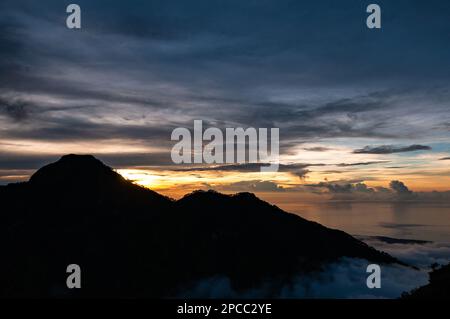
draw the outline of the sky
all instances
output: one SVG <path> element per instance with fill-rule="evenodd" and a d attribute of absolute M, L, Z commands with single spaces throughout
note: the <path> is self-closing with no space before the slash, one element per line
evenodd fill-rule
<path fill-rule="evenodd" d="M 335 1 L 233 1 L 150 1 L 76 0 L 81 8 L 82 26 L 81 30 L 69 29 L 65 25 L 67 1 L 50 1 L 2 0 L 0 7 L 0 184 L 26 180 L 37 169 L 67 153 L 93 154 L 130 180 L 176 198 L 194 189 L 213 189 L 224 192 L 250 191 L 263 194 L 264 198 L 287 202 L 303 199 L 320 200 L 324 198 L 355 200 L 450 200 L 450 5 L 449 1 L 371 1 L 357 0 Z M 195 119 L 203 121 L 205 127 L 280 128 L 280 172 L 262 174 L 256 165 L 175 165 L 170 158 L 172 130 L 178 127 L 192 128 Z M 366 6 L 373 2 L 380 5 L 382 12 L 382 29 L 366 28 Z"/>

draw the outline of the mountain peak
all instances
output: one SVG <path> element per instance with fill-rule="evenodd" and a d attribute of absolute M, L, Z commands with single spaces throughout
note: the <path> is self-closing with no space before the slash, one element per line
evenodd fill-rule
<path fill-rule="evenodd" d="M 97 181 L 109 181 L 123 179 L 122 177 L 100 161 L 91 155 L 82 155 L 70 154 L 63 156 L 57 161 L 41 168 L 30 178 L 30 183 L 33 185 L 54 185 L 81 184 L 89 182 L 91 183 Z"/>
<path fill-rule="evenodd" d="M 63 156 L 62 156 L 58 162 L 79 162 L 83 161 L 87 162 L 89 161 L 93 163 L 95 162 L 100 163 L 102 163 L 92 155 L 87 155 L 81 154 L 83 155 L 75 154 L 68 154 Z"/>

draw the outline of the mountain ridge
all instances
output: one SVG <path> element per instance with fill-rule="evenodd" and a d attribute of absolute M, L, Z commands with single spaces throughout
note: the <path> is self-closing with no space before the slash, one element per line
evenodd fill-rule
<path fill-rule="evenodd" d="M 0 295 L 16 296 L 61 297 L 169 297 L 177 295 L 180 289 L 205 278 L 224 276 L 229 278 L 234 288 L 243 290 L 258 286 L 264 280 L 287 282 L 295 275 L 320 271 L 324 265 L 344 257 L 362 258 L 375 263 L 402 263 L 387 254 L 376 250 L 342 231 L 331 229 L 286 212 L 248 193 L 227 195 L 212 191 L 195 191 L 176 201 L 132 183 L 93 157 L 72 154 L 42 168 L 31 177 L 29 182 L 9 185 L 0 190 L 0 200 L 3 204 L 0 243 L 6 262 L 0 266 L 1 286 Z M 83 271 L 83 289 L 69 291 L 65 286 L 65 267 L 73 263 L 79 264 Z"/>

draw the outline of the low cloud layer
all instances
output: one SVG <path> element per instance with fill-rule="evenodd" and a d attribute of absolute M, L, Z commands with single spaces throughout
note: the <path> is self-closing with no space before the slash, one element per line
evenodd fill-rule
<path fill-rule="evenodd" d="M 241 192 L 282 192 L 286 190 L 284 188 L 271 181 L 252 180 L 250 181 L 241 181 L 220 186 L 216 187 L 208 187 L 218 191 Z"/>
<path fill-rule="evenodd" d="M 420 268 L 424 270 L 430 270 L 430 266 L 435 263 L 442 265 L 447 265 L 450 261 L 450 243 L 440 242 L 429 242 L 420 244 L 414 243 L 387 243 L 374 238 L 367 238 L 363 239 L 366 243 L 393 256 L 406 263 Z"/>
<path fill-rule="evenodd" d="M 421 244 L 404 242 L 403 244 L 383 242 L 373 237 L 366 237 L 363 241 L 376 248 L 382 250 L 410 265 L 419 267 L 419 271 L 409 267 L 394 265 L 381 265 L 381 289 L 369 289 L 366 285 L 367 276 L 366 269 L 369 262 L 361 259 L 343 258 L 339 261 L 326 266 L 322 272 L 311 275 L 294 277 L 289 283 L 282 284 L 269 281 L 265 281 L 255 288 L 247 291 L 239 291 L 235 290 L 229 278 L 221 276 L 200 281 L 180 293 L 180 297 L 203 298 L 266 298 L 271 297 L 282 298 L 398 298 L 403 293 L 424 285 L 428 283 L 428 273 L 430 269 L 430 265 L 436 263 L 444 265 L 450 262 L 450 243 L 427 243 Z"/>
<path fill-rule="evenodd" d="M 200 281 L 179 294 L 180 297 L 193 298 L 307 298 L 397 298 L 404 292 L 426 284 L 428 276 L 426 272 L 415 270 L 407 267 L 388 265 L 381 266 L 381 289 L 369 289 L 366 284 L 367 275 L 366 268 L 370 263 L 365 260 L 344 258 L 338 262 L 327 265 L 322 272 L 309 275 L 297 276 L 288 283 L 283 284 L 267 281 L 262 283 L 254 289 L 243 291 L 235 290 L 229 278 L 221 276 Z"/>
<path fill-rule="evenodd" d="M 433 149 L 429 146 L 414 144 L 415 145 L 405 146 L 399 146 L 385 145 L 373 147 L 371 146 L 367 146 L 361 149 L 357 149 L 352 153 L 359 154 L 387 154 L 400 153 L 418 151 L 429 150 Z"/>
<path fill-rule="evenodd" d="M 306 188 L 317 189 L 325 189 L 329 192 L 323 194 L 327 194 L 332 195 L 332 200 L 361 201 L 410 201 L 433 202 L 450 202 L 450 191 L 438 192 L 414 192 L 407 187 L 403 182 L 396 180 L 390 182 L 389 188 L 379 186 L 377 187 L 370 187 L 362 181 L 348 181 L 322 182 L 314 184 L 305 184 Z"/>

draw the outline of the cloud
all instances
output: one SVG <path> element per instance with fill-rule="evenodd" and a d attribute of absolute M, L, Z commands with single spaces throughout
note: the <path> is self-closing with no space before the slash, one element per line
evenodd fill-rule
<path fill-rule="evenodd" d="M 396 181 L 391 181 L 389 185 L 391 189 L 392 189 L 400 196 L 409 196 L 413 194 L 414 193 L 410 190 L 408 188 L 403 182 L 395 180 Z"/>
<path fill-rule="evenodd" d="M 274 182 L 270 181 L 254 180 L 248 181 L 241 181 L 224 185 L 217 186 L 213 188 L 220 191 L 243 192 L 282 192 L 286 190 L 283 187 Z"/>
<path fill-rule="evenodd" d="M 268 163 L 243 163 L 241 164 L 213 165 L 208 166 L 186 167 L 175 169 L 173 171 L 190 172 L 192 171 L 197 172 L 213 171 L 228 172 L 241 172 L 245 173 L 256 172 L 260 172 L 262 167 L 265 167 L 271 165 Z M 299 177 L 304 178 L 307 173 L 310 171 L 305 168 L 313 166 L 324 166 L 327 164 L 315 163 L 317 164 L 309 163 L 299 163 L 295 164 L 279 164 L 278 171 L 291 173 Z"/>
<path fill-rule="evenodd" d="M 401 147 L 398 147 L 390 145 L 385 145 L 373 147 L 371 146 L 367 146 L 362 149 L 358 149 L 353 151 L 353 153 L 358 154 L 388 154 L 397 153 L 408 152 L 424 150 L 431 150 L 432 148 L 428 146 L 415 144 L 413 145 Z"/>
<path fill-rule="evenodd" d="M 351 181 L 347 180 L 333 181 L 329 181 L 312 184 L 303 184 L 304 190 L 320 188 L 326 189 L 328 192 L 319 193 L 322 195 L 329 194 L 332 200 L 353 201 L 374 201 L 397 202 L 401 203 L 406 202 L 450 203 L 450 191 L 446 191 L 440 192 L 436 191 L 428 192 L 413 192 L 402 182 L 397 180 L 391 181 L 388 188 L 380 186 L 374 187 L 370 187 L 365 184 L 362 179 Z"/>
<path fill-rule="evenodd" d="M 31 111 L 30 106 L 27 102 L 21 100 L 16 98 L 9 98 L 5 96 L 0 96 L 0 114 L 4 114 L 16 122 L 20 122 L 27 119 Z"/>
<path fill-rule="evenodd" d="M 330 193 L 335 194 L 350 194 L 355 192 L 368 193 L 373 193 L 376 191 L 373 189 L 368 187 L 363 183 L 337 183 L 321 182 L 317 184 L 311 184 L 307 186 L 318 187 L 323 187 L 327 189 Z"/>
<path fill-rule="evenodd" d="M 271 165 L 268 163 L 245 163 L 241 164 L 233 164 L 210 166 L 196 167 L 192 167 L 176 169 L 176 171 L 226 171 L 249 172 L 256 172 L 260 171 L 261 167 Z M 346 163 L 333 164 L 317 163 L 305 163 L 283 164 L 279 164 L 279 171 L 284 172 L 303 173 L 306 168 L 311 167 L 316 167 L 331 166 L 335 165 L 341 167 L 358 166 L 362 166 L 385 163 L 389 161 L 370 161 L 368 162 Z"/>
<path fill-rule="evenodd" d="M 0 140 L 8 138 L 53 141 L 83 141 L 115 137 L 158 147 L 169 147 L 171 128 L 189 126 L 194 118 L 201 118 L 219 127 L 279 127 L 282 154 L 297 150 L 300 143 L 326 141 L 331 148 L 336 139 L 345 138 L 351 143 L 355 138 L 387 138 L 420 141 L 430 136 L 445 137 L 448 132 L 449 75 L 444 65 L 450 62 L 445 36 L 450 5 L 439 5 L 439 10 L 417 3 L 406 8 L 396 3 L 387 2 L 382 5 L 397 14 L 396 21 L 410 22 L 410 15 L 420 9 L 422 19 L 432 18 L 427 25 L 411 23 L 423 37 L 416 38 L 414 30 L 406 33 L 399 22 L 390 26 L 391 33 L 368 38 L 366 29 L 352 27 L 360 22 L 360 7 L 347 3 L 328 11 L 329 3 L 269 3 L 229 1 L 225 4 L 203 1 L 194 4 L 176 0 L 169 4 L 163 1 L 149 1 L 134 7 L 115 0 L 105 7 L 99 2 L 80 0 L 79 4 L 86 14 L 82 33 L 67 29 L 61 17 L 61 5 L 56 1 L 40 3 L 5 0 L 0 3 L 0 78 L 1 96 L 15 96 L 17 101 L 8 100 L 7 107 L 0 106 L 0 119 L 4 128 Z M 295 42 L 299 30 L 311 30 Z M 326 152 L 325 148 L 310 148 L 315 152 Z M 122 44 L 112 48 L 111 43 Z M 361 56 L 361 47 L 367 54 Z M 391 82 L 384 81 L 388 74 Z"/>
<path fill-rule="evenodd" d="M 314 152 L 325 152 L 333 149 L 326 147 L 310 147 L 308 148 L 303 148 L 303 150 Z"/>
<path fill-rule="evenodd" d="M 419 244 L 415 243 L 387 243 L 374 237 L 366 237 L 360 239 L 379 250 L 384 251 L 391 255 L 408 264 L 413 265 L 427 271 L 429 270 L 432 264 L 437 263 L 444 266 L 450 262 L 450 243 L 440 242 L 427 242 Z M 408 227 L 417 227 L 417 225 L 412 225 Z"/>
<path fill-rule="evenodd" d="M 175 169 L 175 171 L 187 172 L 194 171 L 225 171 L 248 172 L 256 172 L 260 171 L 261 167 L 264 167 L 270 165 L 269 163 L 245 163 L 241 164 L 237 164 L 221 165 L 213 166 L 195 167 L 191 167 Z M 299 166 L 302 167 L 304 166 Z"/>
<path fill-rule="evenodd" d="M 307 174 L 311 172 L 309 169 L 300 169 L 296 171 L 295 174 L 296 175 L 302 180 L 305 180 L 307 178 Z"/>
<path fill-rule="evenodd" d="M 450 191 L 414 192 L 409 189 L 403 182 L 397 180 L 391 181 L 388 188 L 380 186 L 372 187 L 367 186 L 364 182 L 364 177 L 359 180 L 348 180 L 328 181 L 311 184 L 306 184 L 302 185 L 302 190 L 315 193 L 314 189 L 324 189 L 328 192 L 322 192 L 317 194 L 324 195 L 333 195 L 330 199 L 340 201 L 359 201 L 363 202 L 368 201 L 374 201 L 400 203 L 402 204 L 418 202 L 425 203 L 450 203 Z M 384 227 L 390 227 L 388 225 Z"/>
<path fill-rule="evenodd" d="M 33 171 L 27 170 L 19 170 L 13 169 L 15 170 L 0 170 L 0 185 L 7 185 L 5 184 L 20 182 L 28 180 L 29 176 L 33 173 Z"/>
<path fill-rule="evenodd" d="M 321 272 L 305 275 L 297 275 L 284 282 L 265 280 L 250 290 L 240 291 L 234 289 L 232 280 L 227 277 L 219 276 L 198 281 L 191 286 L 181 290 L 179 296 L 195 298 L 345 298 L 398 298 L 403 293 L 424 285 L 428 283 L 428 273 L 432 264 L 436 263 L 443 265 L 450 263 L 450 243 L 442 243 L 407 241 L 397 241 L 393 239 L 392 244 L 376 237 L 368 236 L 360 236 L 359 238 L 374 248 L 385 252 L 408 264 L 419 268 L 418 270 L 414 268 L 395 265 L 381 265 L 382 280 L 380 289 L 368 289 L 366 285 L 367 274 L 366 269 L 369 262 L 362 259 L 342 258 L 338 261 L 325 266 Z"/>
<path fill-rule="evenodd" d="M 166 165 L 171 164 L 170 159 L 170 154 L 165 152 L 141 153 L 106 153 L 96 154 L 95 152 L 91 155 L 95 156 L 106 164 L 114 168 L 122 168 L 157 166 L 162 171 Z M 65 154 L 39 154 L 15 153 L 2 152 L 0 155 L 0 166 L 4 171 L 8 170 L 12 172 L 16 169 L 27 170 L 31 172 L 57 160 Z"/>
<path fill-rule="evenodd" d="M 427 225 L 421 224 L 402 223 L 380 223 L 380 226 L 385 228 L 398 229 L 410 228 L 421 227 L 425 226 Z"/>
<path fill-rule="evenodd" d="M 360 298 L 367 299 L 392 298 L 398 298 L 404 291 L 408 291 L 427 283 L 428 276 L 426 272 L 422 272 L 406 267 L 391 265 L 381 265 L 382 279 L 380 289 L 369 289 L 366 285 L 366 280 L 368 275 L 366 271 L 369 262 L 361 259 L 342 258 L 340 262 L 334 263 L 325 268 L 324 272 L 317 276 L 305 277 L 299 277 L 294 281 L 292 285 L 285 286 L 281 295 L 282 298 L 349 298 L 356 299 Z"/>
<path fill-rule="evenodd" d="M 307 275 L 297 275 L 283 283 L 267 280 L 262 282 L 251 290 L 239 291 L 233 288 L 232 280 L 228 277 L 220 276 L 200 280 L 189 287 L 180 290 L 178 297 L 191 298 L 315 298 L 396 298 L 403 293 L 428 283 L 428 276 L 426 272 L 415 270 L 411 268 L 393 265 L 381 265 L 382 275 L 381 289 L 369 289 L 366 284 L 367 275 L 366 268 L 370 262 L 360 259 L 342 258 L 337 262 L 326 265 L 322 271 Z"/>
<path fill-rule="evenodd" d="M 443 158 L 438 159 L 442 161 L 446 160 L 450 160 L 450 157 L 445 157 Z"/>
<path fill-rule="evenodd" d="M 367 162 L 363 162 L 349 163 L 345 163 L 335 164 L 340 167 L 358 166 L 364 166 L 378 164 L 387 163 L 390 161 L 371 161 Z"/>

